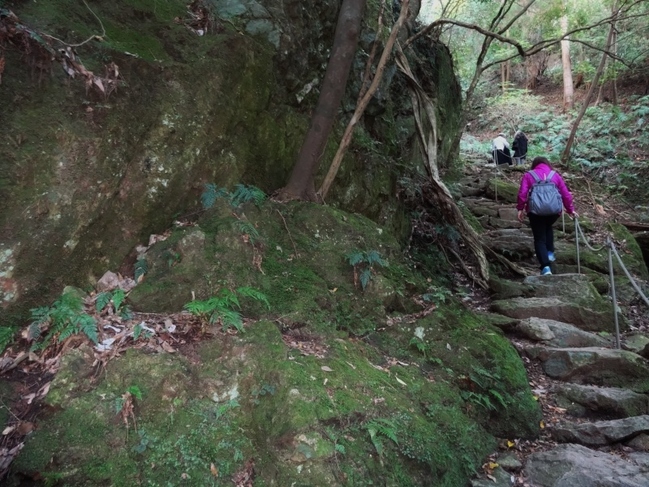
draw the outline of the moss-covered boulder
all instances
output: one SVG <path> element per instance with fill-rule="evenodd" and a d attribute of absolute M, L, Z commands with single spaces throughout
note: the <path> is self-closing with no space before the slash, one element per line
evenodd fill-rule
<path fill-rule="evenodd" d="M 6 63 L 0 86 L 0 99 L 5 100 L 0 118 L 0 227 L 0 326 L 22 323 L 28 309 L 52 300 L 67 283 L 89 289 L 106 270 L 116 270 L 150 234 L 163 232 L 178 217 L 195 212 L 205 182 L 231 188 L 237 183 L 253 184 L 270 193 L 285 185 L 306 130 L 330 49 L 340 2 L 332 0 L 281 1 L 277 0 L 206 1 L 208 24 L 198 28 L 185 0 L 129 0 L 88 5 L 74 0 L 35 2 L 7 0 L 2 7 L 11 9 L 41 47 L 48 38 L 54 52 L 65 43 L 76 44 L 74 60 L 99 77 L 113 61 L 121 77 L 116 89 L 106 96 L 70 77 L 49 54 L 38 57 L 39 49 L 20 53 L 20 45 L 4 50 Z M 408 221 L 393 188 L 404 172 L 417 171 L 409 140 L 415 131 L 404 108 L 409 99 L 398 75 L 387 80 L 361 127 L 327 201 L 374 218 L 399 235 L 407 234 Z M 461 125 L 460 94 L 447 48 L 425 42 L 422 55 L 414 65 L 422 72 L 440 111 L 440 163 L 448 167 L 458 149 L 447 145 Z M 352 82 L 343 113 L 351 114 L 361 81 Z M 371 23 L 366 23 L 362 46 L 367 52 L 375 37 Z M 362 49 L 350 80 L 360 80 L 365 63 Z M 328 145 L 322 161 L 330 160 L 337 146 L 335 135 Z M 377 19 L 378 4 L 369 5 L 368 18 Z M 333 131 L 338 134 L 346 121 L 343 115 Z M 327 168 L 323 163 L 317 181 Z"/>
<path fill-rule="evenodd" d="M 22 479 L 46 479 L 50 484 L 75 485 L 229 485 L 234 477 L 255 473 L 255 485 L 435 485 L 453 487 L 465 484 L 500 438 L 537 436 L 541 412 L 529 389 L 526 372 L 515 349 L 488 317 L 474 314 L 450 297 L 440 282 L 413 269 L 403 257 L 397 241 L 370 220 L 329 207 L 296 203 L 283 206 L 268 202 L 258 207 L 251 204 L 234 209 L 219 203 L 192 227 L 179 229 L 147 251 L 148 273 L 131 295 L 132 306 L 151 311 L 181 307 L 186 299 L 204 300 L 226 288 L 255 288 L 267 294 L 269 309 L 242 298 L 241 312 L 258 320 L 247 320 L 238 333 L 223 322 L 195 324 L 200 342 L 177 336 L 173 351 L 154 354 L 134 349 L 113 358 L 99 375 L 95 369 L 95 350 L 82 347 L 66 355 L 45 399 L 44 414 L 13 465 L 8 485 L 19 485 Z M 366 286 L 356 284 L 350 258 L 356 250 L 366 258 L 372 250 L 380 254 L 382 265 L 375 264 Z M 446 305 L 421 307 L 435 299 Z M 363 271 L 360 258 L 355 273 Z"/>

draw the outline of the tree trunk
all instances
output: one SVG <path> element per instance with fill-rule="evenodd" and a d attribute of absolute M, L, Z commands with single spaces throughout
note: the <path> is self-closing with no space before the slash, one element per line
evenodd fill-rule
<path fill-rule="evenodd" d="M 441 179 L 437 162 L 437 150 L 438 138 L 436 109 L 433 103 L 414 76 L 403 52 L 399 49 L 397 53 L 397 65 L 406 78 L 410 90 L 419 145 L 424 163 L 430 176 L 431 190 L 426 196 L 435 206 L 435 210 L 442 214 L 444 220 L 455 227 L 462 237 L 468 248 L 475 258 L 478 266 L 477 275 L 469 276 L 484 289 L 488 288 L 489 274 L 488 262 L 480 238 L 472 227 L 468 223 L 453 198 L 450 191 Z M 465 270 L 470 269 L 466 265 Z"/>
<path fill-rule="evenodd" d="M 408 14 L 409 0 L 402 0 L 402 4 L 400 14 L 392 29 L 391 33 L 387 41 L 377 67 L 374 77 L 370 86 L 359 101 L 352 117 L 344 133 L 343 137 L 318 194 L 323 201 L 325 198 L 342 162 L 342 160 L 351 142 L 354 128 L 356 124 L 362 116 L 372 97 L 378 88 L 383 76 L 384 71 L 388 60 L 391 54 L 395 42 Z"/>
<path fill-rule="evenodd" d="M 566 111 L 573 108 L 574 102 L 574 93 L 571 62 L 570 55 L 570 42 L 568 38 L 564 38 L 561 42 L 563 77 L 563 85 L 564 89 L 563 104 L 564 111 Z M 563 15 L 560 20 L 561 30 L 562 34 L 568 33 L 568 19 L 567 15 Z"/>
<path fill-rule="evenodd" d="M 313 201 L 317 200 L 314 183 L 314 176 L 317 171 L 344 94 L 345 89 L 357 48 L 361 26 L 366 0 L 344 0 L 339 13 L 334 38 L 334 43 L 328 63 L 319 98 L 311 119 L 310 126 L 304 140 L 288 183 L 281 193 L 285 199 L 304 199 Z"/>
<path fill-rule="evenodd" d="M 579 113 L 573 125 L 564 150 L 561 157 L 561 162 L 566 163 L 569 157 L 572 146 L 580 123 L 588 107 L 596 89 L 608 56 L 607 52 L 610 50 L 615 30 L 615 15 L 617 8 L 614 0 L 612 9 L 614 16 L 613 20 L 611 22 L 605 48 L 600 63 L 592 81 L 590 87 Z"/>

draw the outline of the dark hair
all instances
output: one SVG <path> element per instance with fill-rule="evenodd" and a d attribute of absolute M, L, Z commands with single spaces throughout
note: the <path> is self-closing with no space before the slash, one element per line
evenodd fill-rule
<path fill-rule="evenodd" d="M 543 164 L 548 165 L 552 170 L 552 166 L 548 159 L 544 157 L 539 156 L 534 158 L 531 165 L 531 169 L 535 169 L 538 165 Z"/>

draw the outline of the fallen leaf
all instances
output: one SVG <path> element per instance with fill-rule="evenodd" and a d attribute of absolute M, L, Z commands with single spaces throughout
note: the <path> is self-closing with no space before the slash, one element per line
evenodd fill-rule
<path fill-rule="evenodd" d="M 16 430 L 20 435 L 24 436 L 28 434 L 34 430 L 34 424 L 30 422 L 20 422 Z"/>
<path fill-rule="evenodd" d="M 322 366 L 321 369 L 322 370 L 326 372 L 333 372 L 333 371 L 330 367 L 326 366 Z"/>
<path fill-rule="evenodd" d="M 406 382 L 405 382 L 397 377 L 396 375 L 395 377 L 398 383 L 399 382 L 401 385 L 406 386 L 407 386 Z"/>
<path fill-rule="evenodd" d="M 218 470 L 214 463 L 211 463 L 210 468 L 211 473 L 214 477 L 218 477 Z"/>
<path fill-rule="evenodd" d="M 16 427 L 14 424 L 13 426 L 9 426 L 5 428 L 2 432 L 2 435 L 7 435 L 16 429 Z"/>

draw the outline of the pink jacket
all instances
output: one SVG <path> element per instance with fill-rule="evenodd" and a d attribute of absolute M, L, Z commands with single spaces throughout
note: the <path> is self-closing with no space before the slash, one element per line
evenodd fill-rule
<path fill-rule="evenodd" d="M 535 182 L 534 177 L 530 174 L 527 171 L 522 178 L 517 200 L 517 209 L 528 211 L 527 199 L 531 188 Z M 574 213 L 573 198 L 564 181 L 560 175 L 556 171 L 552 179 L 557 187 L 561 195 L 564 207 L 569 214 Z M 534 170 L 541 180 L 545 179 L 552 170 L 547 164 L 539 164 Z"/>

